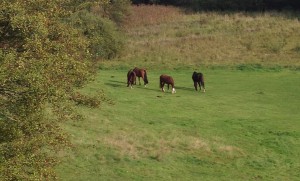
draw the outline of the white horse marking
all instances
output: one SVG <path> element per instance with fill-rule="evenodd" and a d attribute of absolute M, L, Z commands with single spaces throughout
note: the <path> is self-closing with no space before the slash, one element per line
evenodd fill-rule
<path fill-rule="evenodd" d="M 172 88 L 172 93 L 176 93 L 176 92 L 175 88 Z"/>

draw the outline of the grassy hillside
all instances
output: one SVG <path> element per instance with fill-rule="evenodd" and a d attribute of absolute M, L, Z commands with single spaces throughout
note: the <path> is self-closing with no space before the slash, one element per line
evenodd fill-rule
<path fill-rule="evenodd" d="M 117 61 L 110 64 L 119 65 L 122 61 L 122 66 L 135 64 L 155 68 L 162 66 L 168 68 L 182 66 L 188 66 L 190 67 L 203 65 L 207 66 L 218 65 L 235 66 L 241 64 L 257 64 L 265 66 L 283 66 L 295 68 L 300 67 L 300 23 L 297 16 L 292 14 L 275 12 L 257 13 L 225 13 L 211 12 L 187 14 L 175 8 L 162 6 L 138 6 L 133 8 L 132 15 L 127 22 L 126 26 L 128 40 L 127 49 L 121 57 Z"/>
<path fill-rule="evenodd" d="M 125 26 L 128 39 L 127 50 L 116 60 L 103 62 L 95 80 L 81 90 L 84 94 L 97 95 L 99 91 L 104 91 L 107 96 L 100 109 L 95 109 L 79 106 L 78 110 L 85 118 L 62 125 L 70 134 L 74 147 L 61 153 L 63 161 L 57 169 L 62 180 L 210 180 L 297 180 L 300 176 L 300 135 L 299 114 L 300 101 L 299 66 L 300 51 L 299 20 L 279 13 L 253 14 L 236 13 L 232 14 L 207 13 L 185 14 L 176 8 L 156 6 L 141 6 L 133 8 L 133 15 Z M 149 86 L 143 86 L 136 86 L 132 89 L 126 87 L 126 76 L 128 69 L 136 66 L 148 67 Z M 173 75 L 177 94 L 162 93 L 159 88 L 158 76 L 163 73 Z M 194 91 L 191 75 L 195 68 L 205 74 L 207 93 Z M 164 12 L 162 17 L 160 12 Z"/>

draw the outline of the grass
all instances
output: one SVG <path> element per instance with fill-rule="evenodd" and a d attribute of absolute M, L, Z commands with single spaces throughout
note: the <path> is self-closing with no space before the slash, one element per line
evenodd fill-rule
<path fill-rule="evenodd" d="M 299 72 L 289 71 L 271 72 L 214 70 L 208 69 L 204 70 L 207 86 L 207 93 L 194 91 L 190 70 L 182 69 L 176 71 L 172 70 L 164 72 L 160 70 L 149 71 L 149 77 L 150 83 L 148 87 L 136 86 L 132 90 L 126 87 L 124 80 L 127 70 L 102 70 L 94 82 L 90 84 L 81 91 L 91 95 L 96 93 L 98 89 L 103 89 L 112 100 L 108 103 L 103 103 L 100 110 L 80 107 L 79 111 L 84 115 L 85 120 L 70 123 L 64 126 L 70 134 L 75 147 L 64 154 L 68 155 L 58 169 L 62 180 L 198 180 L 296 180 L 299 176 L 300 143 L 299 108 L 299 97 L 300 86 L 296 84 L 299 77 Z M 170 91 L 163 94 L 158 87 L 158 78 L 161 73 L 167 73 L 174 76 L 177 93 L 172 95 Z"/>
<path fill-rule="evenodd" d="M 186 14 L 177 8 L 157 6 L 133 6 L 133 15 L 125 27 L 128 40 L 127 49 L 119 58 L 102 63 L 96 79 L 81 90 L 86 95 L 96 95 L 99 90 L 104 91 L 107 97 L 98 110 L 78 105 L 78 110 L 85 118 L 62 125 L 71 137 L 74 147 L 60 153 L 63 161 L 57 169 L 61 180 L 297 180 L 300 176 L 300 139 L 299 110 L 300 104 L 299 63 L 299 20 L 292 16 L 288 17 L 281 13 L 269 12 L 263 14 L 255 13 L 225 13 L 211 12 Z M 135 66 L 146 67 L 150 83 L 148 87 L 136 86 L 132 89 L 126 87 L 126 76 L 128 69 Z M 163 73 L 173 75 L 177 94 L 162 93 L 158 86 L 158 76 Z M 194 91 L 191 75 L 194 70 L 201 70 L 206 80 L 206 93 Z M 165 12 L 162 17 L 160 12 Z"/>
<path fill-rule="evenodd" d="M 127 48 L 117 61 L 111 61 L 108 67 L 120 65 L 122 61 L 122 66 L 136 64 L 139 66 L 158 68 L 158 65 L 167 68 L 182 66 L 188 66 L 190 67 L 202 65 L 209 66 L 230 66 L 234 67 L 240 64 L 260 64 L 264 66 L 271 66 L 275 65 L 292 68 L 300 68 L 300 62 L 299 46 L 300 36 L 300 23 L 297 15 L 294 16 L 283 13 L 276 12 L 254 13 L 238 12 L 234 13 L 206 12 L 193 13 L 187 14 L 173 7 L 149 6 L 133 7 L 132 17 L 126 25 L 126 34 L 128 38 Z"/>

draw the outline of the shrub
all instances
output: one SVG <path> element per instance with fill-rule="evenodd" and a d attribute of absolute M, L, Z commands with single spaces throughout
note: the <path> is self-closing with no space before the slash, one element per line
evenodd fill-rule
<path fill-rule="evenodd" d="M 71 100 L 72 100 L 77 103 L 75 104 L 87 106 L 94 108 L 99 107 L 101 102 L 100 98 L 96 96 L 91 97 L 91 96 L 84 95 L 78 92 L 76 93 L 75 93 L 71 96 Z"/>
<path fill-rule="evenodd" d="M 90 43 L 89 49 L 94 58 L 98 57 L 106 59 L 110 59 L 116 57 L 122 49 L 124 44 L 124 40 L 121 36 L 115 24 L 114 24 L 109 20 L 96 15 L 86 10 L 82 10 L 73 14 L 69 20 L 71 24 L 84 34 L 88 39 Z"/>
<path fill-rule="evenodd" d="M 57 161 L 50 153 L 54 153 L 68 145 L 68 140 L 59 127 L 59 123 L 71 117 L 71 109 L 63 104 L 67 101 L 67 95 L 72 92 L 75 86 L 83 83 L 89 78 L 88 61 L 89 56 L 87 52 L 88 41 L 82 36 L 80 32 L 62 21 L 71 11 L 67 7 L 68 0 L 53 1 L 39 0 L 40 1 L 30 0 L 25 1 L 21 0 L 10 1 L 8 0 L 1 0 L 0 6 L 0 82 L 0 180 L 54 180 L 56 178 L 53 168 Z"/>
<path fill-rule="evenodd" d="M 296 45 L 293 49 L 295 52 L 300 53 L 300 45 Z"/>

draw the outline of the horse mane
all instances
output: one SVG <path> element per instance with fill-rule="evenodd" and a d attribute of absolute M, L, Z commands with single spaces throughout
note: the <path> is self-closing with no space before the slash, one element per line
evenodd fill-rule
<path fill-rule="evenodd" d="M 192 77 L 192 78 L 195 82 L 198 78 L 198 74 L 200 74 L 194 71 Z"/>
<path fill-rule="evenodd" d="M 130 69 L 127 74 L 127 80 L 129 81 L 133 75 L 135 75 L 134 71 L 131 69 Z"/>

